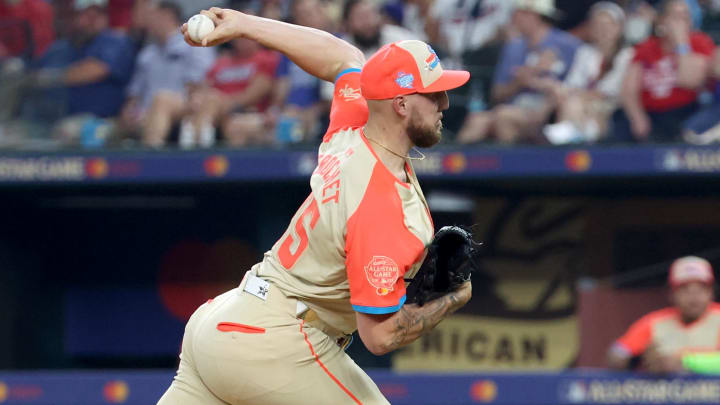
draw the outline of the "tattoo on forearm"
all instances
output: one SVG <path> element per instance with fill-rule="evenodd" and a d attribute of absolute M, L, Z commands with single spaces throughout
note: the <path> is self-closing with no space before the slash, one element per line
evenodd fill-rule
<path fill-rule="evenodd" d="M 395 321 L 394 330 L 388 348 L 389 351 L 394 350 L 408 343 L 413 341 L 436 326 L 442 319 L 454 309 L 459 301 L 454 294 L 450 294 L 427 303 L 424 307 L 410 306 L 402 306 Z"/>

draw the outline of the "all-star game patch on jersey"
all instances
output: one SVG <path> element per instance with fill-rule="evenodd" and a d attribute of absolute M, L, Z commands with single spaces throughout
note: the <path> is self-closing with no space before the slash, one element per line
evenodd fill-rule
<path fill-rule="evenodd" d="M 318 164 L 310 179 L 311 192 L 292 219 L 287 230 L 259 264 L 253 267 L 258 276 L 277 286 L 288 296 L 297 298 L 315 311 L 322 321 L 344 333 L 352 333 L 356 328 L 355 313 L 384 314 L 398 311 L 405 301 L 405 278 L 412 278 L 422 262 L 426 246 L 431 242 L 434 231 L 429 209 L 410 162 L 406 161 L 407 183 L 399 181 L 375 154 L 363 132 L 368 115 L 367 103 L 360 93 L 360 69 L 348 69 L 340 74 L 336 82 L 328 130 L 319 149 Z"/>

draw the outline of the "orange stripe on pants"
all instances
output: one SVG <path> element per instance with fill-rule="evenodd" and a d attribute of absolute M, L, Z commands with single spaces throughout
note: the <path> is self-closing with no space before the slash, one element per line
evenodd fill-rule
<path fill-rule="evenodd" d="M 310 349 L 311 353 L 315 360 L 329 377 L 349 396 L 351 397 L 356 404 L 362 405 L 362 403 L 333 375 L 320 360 L 318 355 L 316 354 L 312 345 L 308 338 L 308 336 L 303 329 L 304 324 L 305 320 L 302 320 L 300 326 L 300 331 L 304 336 L 305 341 Z"/>

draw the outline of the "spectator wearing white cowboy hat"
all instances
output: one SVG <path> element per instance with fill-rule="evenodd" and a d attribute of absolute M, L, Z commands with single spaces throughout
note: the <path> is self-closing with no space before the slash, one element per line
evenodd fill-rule
<path fill-rule="evenodd" d="M 500 143 L 515 143 L 521 141 L 539 142 L 541 129 L 553 110 L 553 105 L 548 98 L 547 94 L 555 83 L 564 80 L 581 41 L 568 33 L 553 27 L 553 21 L 559 15 L 553 0 L 515 0 L 512 21 L 513 28 L 519 33 L 518 37 L 511 40 L 505 45 L 495 75 L 492 91 L 492 100 L 497 106 L 490 111 L 479 112 L 470 115 L 458 137 L 461 142 L 472 142 L 482 140 L 492 134 Z"/>

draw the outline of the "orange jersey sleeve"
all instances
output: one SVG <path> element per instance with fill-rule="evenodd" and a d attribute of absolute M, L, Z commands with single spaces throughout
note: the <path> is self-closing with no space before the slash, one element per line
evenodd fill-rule
<path fill-rule="evenodd" d="M 330 120 L 328 129 L 322 141 L 328 142 L 337 131 L 343 128 L 364 126 L 368 118 L 368 109 L 366 100 L 362 96 L 360 90 L 360 69 L 353 68 L 347 69 L 340 73 L 336 79 L 330 114 Z"/>
<path fill-rule="evenodd" d="M 653 313 L 644 316 L 632 324 L 623 336 L 616 341 L 615 345 L 619 346 L 633 356 L 638 356 L 644 352 L 652 341 L 652 327 L 653 321 L 657 316 Z"/>
<path fill-rule="evenodd" d="M 396 179 L 379 161 L 373 168 L 372 175 L 359 206 L 348 220 L 345 251 L 346 255 L 346 266 L 350 289 L 350 302 L 354 310 L 358 312 L 374 314 L 384 314 L 398 311 L 405 301 L 405 290 L 404 275 L 413 265 L 421 259 L 424 252 L 424 244 L 407 228 L 401 199 L 396 188 L 408 186 Z"/>

